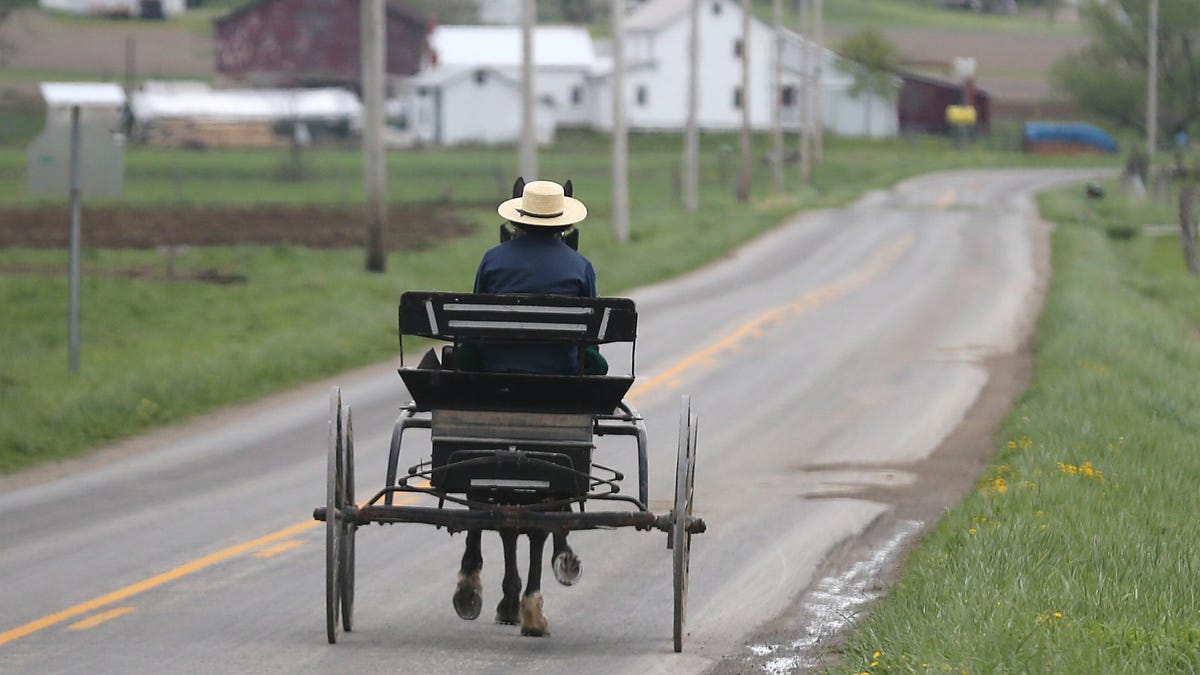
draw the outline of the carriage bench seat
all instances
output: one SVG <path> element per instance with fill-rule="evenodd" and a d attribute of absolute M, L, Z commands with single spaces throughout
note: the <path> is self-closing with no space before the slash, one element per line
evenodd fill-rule
<path fill-rule="evenodd" d="M 633 376 L 561 375 L 464 371 L 455 367 L 401 367 L 399 372 L 417 408 L 432 412 L 433 464 L 435 468 L 465 460 L 503 456 L 501 451 L 520 452 L 587 474 L 591 463 L 593 415 L 613 413 L 634 381 Z M 623 298 L 580 298 L 538 295 L 493 295 L 428 292 L 407 292 L 402 295 L 399 311 L 399 333 L 447 341 L 459 345 L 483 342 L 573 344 L 579 348 L 615 342 L 636 342 L 636 309 L 632 300 Z M 526 489 L 557 494 L 577 494 L 587 489 L 587 480 L 567 472 L 539 471 L 529 466 L 485 465 L 478 460 L 464 468 L 436 473 L 430 483 L 449 492 L 478 492 L 484 487 L 499 490 Z"/>

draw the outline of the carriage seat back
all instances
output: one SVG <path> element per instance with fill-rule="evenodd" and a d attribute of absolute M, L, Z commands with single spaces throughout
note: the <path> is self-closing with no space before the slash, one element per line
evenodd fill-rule
<path fill-rule="evenodd" d="M 540 344 L 550 343 L 573 344 L 580 348 L 601 344 L 636 341 L 637 312 L 632 300 L 625 298 L 582 298 L 541 295 L 497 295 L 427 292 L 405 292 L 399 307 L 399 334 L 425 337 L 461 344 L 485 342 Z M 528 373 L 495 373 L 463 371 L 456 363 L 453 369 L 401 368 L 400 373 L 415 403 L 424 410 L 457 409 L 559 413 L 610 413 L 616 408 L 634 379 L 628 376 L 549 375 Z"/>

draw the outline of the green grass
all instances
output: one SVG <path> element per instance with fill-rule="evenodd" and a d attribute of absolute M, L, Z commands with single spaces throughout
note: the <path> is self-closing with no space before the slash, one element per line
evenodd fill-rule
<path fill-rule="evenodd" d="M 1172 222 L 1172 201 L 1128 203 L 1110 186 L 1109 195 L 1085 224 L 1077 186 L 1043 196 L 1043 213 L 1059 223 L 1053 238 L 1054 276 L 1039 327 L 1034 379 L 999 431 L 998 454 L 973 494 L 944 518 L 909 555 L 903 574 L 886 598 L 873 605 L 842 653 L 846 672 L 972 672 L 1122 673 L 1200 671 L 1200 596 L 1194 584 L 1200 565 L 1200 527 L 1195 490 L 1200 477 L 1200 390 L 1194 384 L 1200 361 L 1200 280 L 1186 274 L 1178 237 L 1112 237 L 1114 227 Z"/>
<path fill-rule="evenodd" d="M 67 255 L 61 250 L 0 249 L 0 472 L 10 472 L 41 461 L 72 456 L 122 437 L 396 354 L 394 304 L 405 289 L 467 290 L 482 251 L 496 241 L 494 205 L 507 194 L 515 163 L 511 149 L 471 149 L 440 153 L 392 153 L 389 180 L 393 201 L 453 199 L 462 215 L 482 224 L 476 234 L 423 251 L 391 252 L 386 275 L 365 274 L 360 250 L 319 251 L 287 246 L 193 248 L 176 263 L 179 274 L 209 269 L 246 276 L 246 284 L 219 285 L 163 280 L 164 259 L 154 251 L 87 250 L 83 259 L 82 372 L 73 378 L 67 374 Z M 722 147 L 736 147 L 732 137 L 705 137 L 702 207 L 695 215 L 677 209 L 673 173 L 680 151 L 679 136 L 638 136 L 631 143 L 631 245 L 618 245 L 609 228 L 611 206 L 606 139 L 591 135 L 568 136 L 540 157 L 544 176 L 575 179 L 577 194 L 590 205 L 581 248 L 596 264 L 601 293 L 614 294 L 693 269 L 805 208 L 843 204 L 869 189 L 885 187 L 911 174 L 956 166 L 993 166 L 1045 160 L 976 148 L 957 152 L 942 138 L 877 143 L 831 140 L 814 187 L 771 195 L 767 169 L 756 168 L 756 201 L 748 207 L 733 201 L 734 160 Z M 356 153 L 329 151 L 312 156 L 312 181 L 296 184 L 273 182 L 268 177 L 279 157 L 272 153 L 169 153 L 130 149 L 127 204 L 320 201 L 337 196 L 357 204 L 361 160 Z M 0 153 L 2 201 L 26 203 L 11 153 Z M 177 187 L 160 177 L 178 169 Z M 789 185 L 795 185 L 794 167 L 788 170 Z M 130 277 L 129 270 L 158 275 Z"/>
<path fill-rule="evenodd" d="M 827 26 L 834 28 L 925 29 L 982 32 L 1010 32 L 1058 34 L 1082 32 L 1078 24 L 1059 21 L 1049 22 L 1042 13 L 1026 11 L 1016 16 L 1004 16 L 942 9 L 937 2 L 930 0 L 825 0 L 824 5 L 824 20 Z M 755 0 L 755 14 L 764 20 L 773 22 L 773 0 Z M 785 0 L 784 5 L 785 25 L 796 26 L 794 3 Z"/>

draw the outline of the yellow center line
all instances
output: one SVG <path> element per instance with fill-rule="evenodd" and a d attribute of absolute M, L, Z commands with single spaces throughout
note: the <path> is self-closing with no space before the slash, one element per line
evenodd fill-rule
<path fill-rule="evenodd" d="M 953 204 L 956 199 L 956 190 L 952 188 L 946 191 L 933 205 L 937 208 L 945 208 Z"/>
<path fill-rule="evenodd" d="M 179 566 L 160 574 L 46 616 L 0 634 L 0 645 L 14 641 L 55 625 L 166 584 L 241 555 L 251 550 L 289 538 L 318 526 L 319 522 L 314 520 L 302 522 L 255 539 L 216 552 Z"/>
<path fill-rule="evenodd" d="M 684 373 L 703 366 L 713 367 L 722 353 L 741 348 L 744 342 L 761 336 L 787 319 L 806 313 L 828 302 L 860 288 L 892 266 L 915 239 L 915 235 L 908 233 L 870 259 L 866 265 L 847 277 L 809 292 L 793 301 L 770 309 L 736 328 L 727 335 L 707 346 L 682 358 L 664 370 L 649 377 L 630 389 L 628 395 L 631 401 L 653 389 L 661 387 L 672 388 L 679 386 Z"/>
<path fill-rule="evenodd" d="M 119 607 L 88 618 L 68 626 L 68 630 L 85 630 L 93 628 L 111 620 L 135 611 L 135 607 Z"/>
<path fill-rule="evenodd" d="M 262 549 L 252 554 L 257 558 L 267 558 L 275 556 L 298 547 L 304 543 L 300 540 L 289 540 Z"/>
<path fill-rule="evenodd" d="M 916 237 L 910 232 L 870 259 L 866 265 L 843 279 L 810 292 L 794 301 L 771 309 L 739 327 L 723 338 L 687 356 L 630 390 L 630 399 L 661 386 L 671 387 L 678 386 L 684 373 L 696 367 L 713 365 L 722 353 L 740 347 L 744 341 L 759 336 L 788 317 L 799 315 L 864 286 L 896 262 Z M 252 540 L 218 551 L 149 578 L 46 616 L 0 634 L 0 646 L 50 627 L 145 592 L 259 548 L 291 538 L 317 526 L 319 521 L 305 521 Z M 396 501 L 401 504 L 415 500 L 416 495 L 400 495 Z M 292 542 L 284 542 L 274 547 L 278 553 L 292 548 Z"/>

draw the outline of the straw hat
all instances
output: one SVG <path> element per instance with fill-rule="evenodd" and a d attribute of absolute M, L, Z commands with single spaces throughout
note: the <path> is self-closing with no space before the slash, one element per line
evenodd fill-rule
<path fill-rule="evenodd" d="M 584 204 L 575 198 L 565 196 L 563 186 L 551 181 L 532 181 L 524 185 L 522 196 L 508 200 L 499 205 L 497 210 L 500 216 L 511 222 L 531 226 L 543 226 L 547 227 L 571 225 L 583 221 L 587 215 L 587 210 Z"/>

